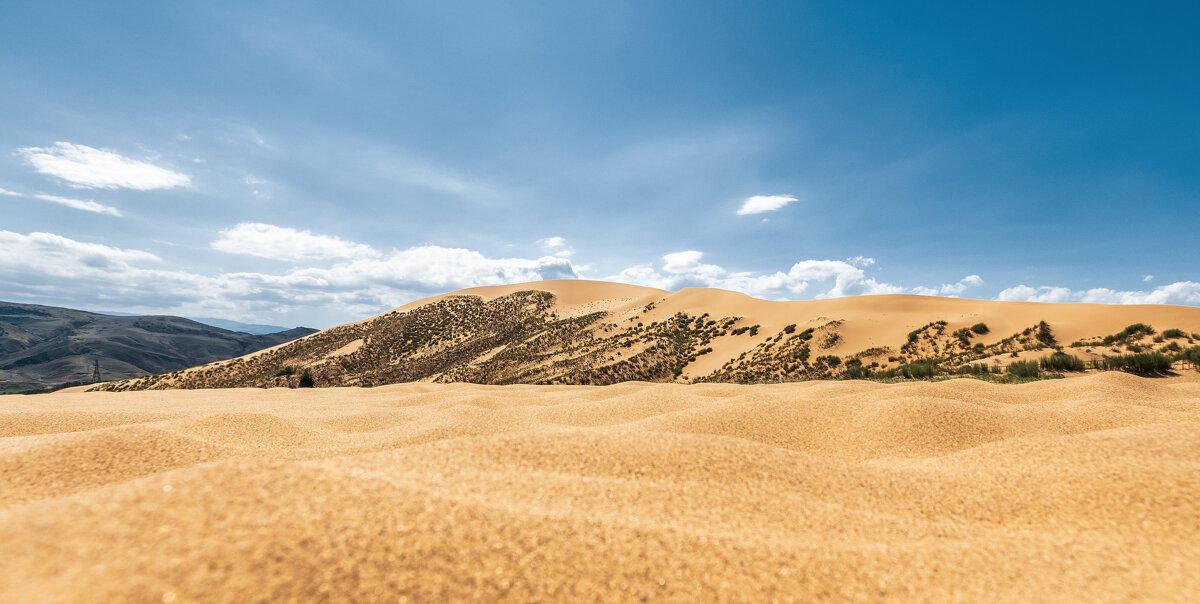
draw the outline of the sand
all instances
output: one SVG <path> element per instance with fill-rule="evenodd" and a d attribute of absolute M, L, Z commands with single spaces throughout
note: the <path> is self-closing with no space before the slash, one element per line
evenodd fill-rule
<path fill-rule="evenodd" d="M 375 601 L 806 601 L 814 599 L 924 601 L 1199 601 L 1200 597 L 1200 377 L 1153 380 L 1108 373 L 1006 387 L 970 380 L 892 385 L 862 382 L 817 382 L 749 386 L 628 383 L 604 388 L 409 384 L 368 389 L 191 391 L 57 394 L 0 398 L 0 594 L 2 602 Z"/>

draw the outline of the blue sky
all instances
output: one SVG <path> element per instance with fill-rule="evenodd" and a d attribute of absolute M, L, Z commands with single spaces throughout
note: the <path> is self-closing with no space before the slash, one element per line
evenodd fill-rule
<path fill-rule="evenodd" d="M 1194 3 L 1014 3 L 974 6 L 958 3 L 647 2 L 351 3 L 18 2 L 5 5 L 0 58 L 0 299 L 100 310 L 165 313 L 323 327 L 374 314 L 413 299 L 468 286 L 564 277 L 620 280 L 673 289 L 689 286 L 725 287 L 772 299 L 802 299 L 870 293 L 919 293 L 986 298 L 1200 305 L 1200 275 L 1194 255 L 1200 227 L 1200 57 Z"/>

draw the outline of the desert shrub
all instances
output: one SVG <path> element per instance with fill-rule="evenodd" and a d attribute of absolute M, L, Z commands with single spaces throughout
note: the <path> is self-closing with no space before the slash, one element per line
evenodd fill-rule
<path fill-rule="evenodd" d="M 712 352 L 714 350 L 710 347 L 706 347 L 696 352 L 696 356 L 699 356 L 707 354 Z"/>
<path fill-rule="evenodd" d="M 1139 338 L 1145 335 L 1152 335 L 1156 332 L 1151 326 L 1143 323 L 1136 323 L 1128 326 L 1121 331 L 1118 335 L 1118 339 L 1129 338 Z"/>
<path fill-rule="evenodd" d="M 1104 360 L 1104 368 L 1110 370 L 1119 370 L 1142 375 L 1164 374 L 1171 370 L 1172 358 L 1157 352 L 1122 355 L 1109 357 Z"/>
<path fill-rule="evenodd" d="M 816 362 L 822 362 L 831 367 L 835 367 L 841 364 L 842 362 L 840 357 L 833 355 L 827 355 L 825 356 L 820 356 L 815 359 Z"/>
<path fill-rule="evenodd" d="M 791 334 L 795 332 L 796 328 L 796 324 L 790 324 L 786 326 L 785 326 L 783 330 L 783 333 L 787 334 Z"/>
<path fill-rule="evenodd" d="M 1198 370 L 1200 370 L 1200 346 L 1197 346 L 1183 352 L 1179 356 L 1180 360 L 1186 360 L 1191 362 L 1196 365 Z"/>
<path fill-rule="evenodd" d="M 761 325 L 755 325 L 750 327 L 749 331 L 749 335 L 753 337 L 753 336 L 757 336 L 760 326 Z"/>
<path fill-rule="evenodd" d="M 274 375 L 277 377 L 288 376 L 295 374 L 295 367 L 291 366 L 284 366 L 277 371 Z"/>
<path fill-rule="evenodd" d="M 835 332 L 829 332 L 822 341 L 821 348 L 829 348 L 835 346 L 841 339 L 841 335 Z"/>
<path fill-rule="evenodd" d="M 314 387 L 314 379 L 311 373 L 307 369 L 302 372 L 299 378 L 299 387 L 304 388 L 310 388 Z"/>
<path fill-rule="evenodd" d="M 1056 340 L 1048 323 L 1041 321 L 1037 327 L 1036 339 L 1043 344 L 1047 346 L 1052 346 L 1056 344 Z"/>
<path fill-rule="evenodd" d="M 1008 374 L 1018 378 L 1034 378 L 1040 375 L 1040 371 L 1037 363 L 1032 361 L 1017 361 L 1009 365 L 1007 369 Z"/>
<path fill-rule="evenodd" d="M 989 327 L 985 323 L 981 322 L 975 324 L 970 327 L 970 330 L 976 334 L 983 335 L 989 333 L 990 331 Z"/>
<path fill-rule="evenodd" d="M 985 375 L 991 372 L 990 368 L 985 363 L 976 363 L 974 364 L 961 366 L 954 372 L 961 375 Z"/>
<path fill-rule="evenodd" d="M 1181 352 L 1183 349 L 1179 342 L 1173 341 L 1164 347 L 1164 351 L 1175 352 Z"/>
<path fill-rule="evenodd" d="M 1186 338 L 1187 334 L 1181 329 L 1171 328 L 1173 329 L 1167 329 L 1162 332 L 1162 337 L 1169 339 L 1175 339 Z"/>
<path fill-rule="evenodd" d="M 926 379 L 934 377 L 938 372 L 937 366 L 928 361 L 915 361 L 896 368 L 896 372 L 902 377 L 912 379 Z"/>
<path fill-rule="evenodd" d="M 870 379 L 875 377 L 874 373 L 869 369 L 860 365 L 848 365 L 842 377 L 845 379 Z"/>
<path fill-rule="evenodd" d="M 1047 371 L 1085 371 L 1085 365 L 1083 361 L 1076 356 L 1063 353 L 1057 353 L 1040 359 L 1040 368 Z"/>

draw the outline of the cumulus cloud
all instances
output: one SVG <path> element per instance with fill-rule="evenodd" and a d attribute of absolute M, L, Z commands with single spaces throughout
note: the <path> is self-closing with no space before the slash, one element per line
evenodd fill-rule
<path fill-rule="evenodd" d="M 420 246 L 372 256 L 364 255 L 326 267 L 301 267 L 278 273 L 236 272 L 204 275 L 184 270 L 162 270 L 159 256 L 147 252 L 78 241 L 50 233 L 23 234 L 0 230 L 0 282 L 5 283 L 7 294 L 85 308 L 119 308 L 133 312 L 169 312 L 173 314 L 251 319 L 302 309 L 320 309 L 324 315 L 332 309 L 357 317 L 376 313 L 424 296 L 463 288 L 552 279 L 579 278 L 569 259 L 548 256 L 540 258 L 491 258 L 473 250 L 435 246 Z"/>
<path fill-rule="evenodd" d="M 950 284 L 943 284 L 938 287 L 928 287 L 920 286 L 912 288 L 911 293 L 922 295 L 952 297 L 956 297 L 960 295 L 968 288 L 973 287 L 977 287 L 983 284 L 983 279 L 978 275 L 973 274 L 965 277 L 956 283 Z"/>
<path fill-rule="evenodd" d="M 790 195 L 757 195 L 746 198 L 736 215 L 750 215 L 779 210 L 790 203 L 798 201 L 798 199 Z"/>
<path fill-rule="evenodd" d="M 381 254 L 369 246 L 344 240 L 335 236 L 314 234 L 310 231 L 261 223 L 240 223 L 228 229 L 222 230 L 218 239 L 211 244 L 214 249 L 235 254 L 241 254 L 286 261 L 298 261 L 369 257 L 376 257 Z"/>
<path fill-rule="evenodd" d="M 1032 287 L 1023 284 L 1002 290 L 997 296 L 998 300 L 1045 302 L 1073 302 L 1115 304 L 1143 304 L 1200 305 L 1200 283 L 1189 281 L 1181 281 L 1160 286 L 1148 291 L 1123 291 L 1104 288 L 1096 288 L 1085 290 L 1074 290 L 1065 287 L 1047 286 Z"/>
<path fill-rule="evenodd" d="M 567 241 L 564 237 L 558 236 L 553 236 L 537 241 L 545 252 L 550 253 L 559 257 L 569 257 L 573 254 L 573 250 L 568 246 Z"/>
<path fill-rule="evenodd" d="M 663 255 L 660 269 L 648 264 L 629 267 L 607 279 L 670 290 L 686 287 L 706 287 L 738 291 L 758 297 L 778 298 L 794 297 L 806 291 L 813 282 L 824 283 L 829 287 L 815 295 L 819 298 L 875 294 L 903 293 L 905 288 L 880 282 L 866 275 L 862 268 L 850 262 L 839 260 L 805 260 L 795 263 L 787 272 L 779 271 L 769 274 L 758 274 L 751 272 L 730 272 L 718 265 L 702 263 L 703 253 L 695 249 Z M 854 261 L 868 265 L 867 259 L 859 257 Z"/>
<path fill-rule="evenodd" d="M 81 188 L 152 190 L 178 187 L 190 184 L 189 176 L 149 163 L 128 158 L 114 152 L 66 142 L 56 142 L 48 147 L 25 147 L 17 149 L 17 153 L 39 172 L 60 179 L 70 186 Z"/>

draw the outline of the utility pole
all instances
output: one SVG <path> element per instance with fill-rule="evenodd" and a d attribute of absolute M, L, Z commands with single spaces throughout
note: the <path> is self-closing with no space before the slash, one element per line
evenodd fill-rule
<path fill-rule="evenodd" d="M 94 361 L 94 366 L 91 378 L 93 383 L 97 383 L 102 381 L 101 373 L 98 359 Z"/>

